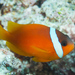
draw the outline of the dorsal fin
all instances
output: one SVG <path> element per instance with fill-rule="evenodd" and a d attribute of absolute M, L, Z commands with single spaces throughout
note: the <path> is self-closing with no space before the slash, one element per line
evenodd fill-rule
<path fill-rule="evenodd" d="M 7 28 L 9 32 L 12 32 L 18 29 L 18 27 L 19 29 L 21 25 L 17 23 L 10 21 L 8 21 L 8 25 Z"/>

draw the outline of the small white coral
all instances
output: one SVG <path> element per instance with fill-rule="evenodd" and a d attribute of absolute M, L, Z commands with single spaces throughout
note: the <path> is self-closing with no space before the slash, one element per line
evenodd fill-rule
<path fill-rule="evenodd" d="M 6 56 L 2 51 L 2 49 L 0 49 L 0 62 L 1 64 L 4 60 Z"/>
<path fill-rule="evenodd" d="M 45 13 L 47 17 L 49 17 L 51 22 L 55 22 L 62 23 L 60 25 L 68 24 L 72 24 L 73 23 L 71 18 L 73 17 L 74 12 L 70 7 L 69 9 L 70 5 L 67 1 L 66 3 L 65 0 L 59 1 L 61 0 L 48 0 L 43 3 L 41 9 L 42 7 L 42 12 L 44 12 Z"/>
<path fill-rule="evenodd" d="M 4 0 L 4 5 L 8 6 L 11 5 L 15 4 L 16 1 L 14 0 Z"/>
<path fill-rule="evenodd" d="M 37 0 L 24 0 L 22 1 L 24 5 L 28 6 L 32 6 L 33 4 L 37 2 Z"/>
<path fill-rule="evenodd" d="M 0 0 L 0 3 L 3 3 L 4 1 L 5 0 Z"/>

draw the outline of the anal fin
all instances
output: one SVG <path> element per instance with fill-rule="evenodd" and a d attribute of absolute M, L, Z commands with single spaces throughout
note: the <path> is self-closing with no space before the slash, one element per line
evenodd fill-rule
<path fill-rule="evenodd" d="M 19 49 L 15 46 L 12 44 L 8 42 L 6 42 L 6 45 L 14 52 L 20 55 L 25 56 L 30 56 L 30 55 Z"/>

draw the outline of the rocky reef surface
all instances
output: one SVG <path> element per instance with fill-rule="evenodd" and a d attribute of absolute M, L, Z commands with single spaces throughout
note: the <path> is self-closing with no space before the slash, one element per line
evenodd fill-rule
<path fill-rule="evenodd" d="M 7 22 L 11 20 L 11 21 L 16 22 L 20 24 L 30 24 L 35 23 L 42 24 L 48 26 L 53 27 L 57 29 L 65 34 L 66 34 L 71 38 L 74 43 L 75 43 L 75 0 L 60 0 L 62 1 L 58 0 L 0 0 L 0 25 L 2 25 L 7 31 Z M 32 61 L 32 58 L 26 57 L 21 56 L 14 53 L 10 51 L 10 49 L 5 45 L 6 41 L 0 40 L 0 75 L 75 75 L 75 49 L 70 53 L 61 59 L 52 61 L 50 62 L 44 63 L 38 62 L 40 63 Z"/>

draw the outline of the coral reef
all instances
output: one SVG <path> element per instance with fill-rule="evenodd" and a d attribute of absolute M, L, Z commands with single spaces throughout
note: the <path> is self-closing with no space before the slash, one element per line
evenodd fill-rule
<path fill-rule="evenodd" d="M 30 24 L 34 23 L 43 24 L 47 26 L 53 27 L 59 30 L 65 34 L 67 34 L 73 41 L 75 44 L 75 0 L 60 0 L 62 1 L 58 0 L 0 0 L 0 4 L 3 4 L 3 6 L 0 6 L 0 24 L 5 28 L 3 29 L 7 29 L 7 22 L 10 20 L 16 22 L 20 24 Z M 61 59 L 53 61 L 47 63 L 43 63 L 39 62 L 41 63 L 34 62 L 33 63 L 32 58 L 20 56 L 16 54 L 11 52 L 10 49 L 8 49 L 5 43 L 7 42 L 0 40 L 0 75 L 75 75 L 75 49 L 69 54 Z"/>

